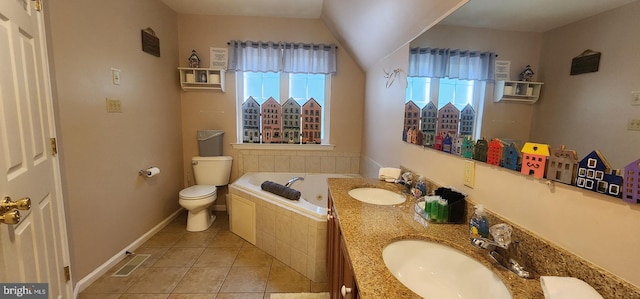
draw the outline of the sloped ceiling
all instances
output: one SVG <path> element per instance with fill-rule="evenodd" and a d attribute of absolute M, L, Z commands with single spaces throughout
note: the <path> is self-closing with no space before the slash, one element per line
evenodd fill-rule
<path fill-rule="evenodd" d="M 179 14 L 189 14 L 285 17 L 298 18 L 321 18 L 333 32 L 347 51 L 351 53 L 363 69 L 367 70 L 373 65 L 440 21 L 444 24 L 457 26 L 480 27 L 505 30 L 543 32 L 637 0 L 509 0 L 339 0 L 160 0 Z M 446 18 L 443 18 L 461 6 L 463 7 Z"/>
<path fill-rule="evenodd" d="M 354 54 L 355 58 L 363 69 L 367 70 L 385 57 L 412 40 L 427 29 L 438 23 L 443 18 L 468 1 L 469 0 L 407 0 L 399 1 L 377 0 L 324 0 L 321 18 L 334 33 L 347 50 Z"/>

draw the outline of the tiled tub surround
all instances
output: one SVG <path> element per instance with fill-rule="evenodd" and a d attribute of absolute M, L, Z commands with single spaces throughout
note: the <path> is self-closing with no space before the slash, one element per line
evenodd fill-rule
<path fill-rule="evenodd" d="M 327 200 L 328 192 L 327 177 L 353 177 L 358 175 L 336 174 L 275 173 L 247 173 L 230 185 L 229 189 L 232 196 L 238 196 L 254 203 L 256 207 L 255 212 L 256 246 L 307 277 L 315 282 L 326 282 L 326 258 Z M 300 201 L 292 201 L 261 190 L 260 184 L 266 180 L 284 184 L 291 178 L 298 176 L 305 177 L 304 181 L 297 181 L 291 187 L 302 192 Z"/>
<path fill-rule="evenodd" d="M 290 172 L 313 173 L 359 173 L 360 153 L 356 152 L 342 152 L 309 150 L 239 150 L 237 159 L 239 176 L 247 172 Z M 299 146 L 304 147 L 304 145 Z"/>
<path fill-rule="evenodd" d="M 380 206 L 363 203 L 352 198 L 348 194 L 349 190 L 360 187 L 378 187 L 393 190 L 401 190 L 398 185 L 382 182 L 374 179 L 354 178 L 352 179 L 329 179 L 330 192 L 335 204 L 347 250 L 351 260 L 361 298 L 421 298 L 397 281 L 386 267 L 382 258 L 382 251 L 387 244 L 400 239 L 420 239 L 436 241 L 462 251 L 489 267 L 505 282 L 513 298 L 544 298 L 538 276 L 534 279 L 524 279 L 501 267 L 491 260 L 486 250 L 475 248 L 469 243 L 468 224 L 429 224 L 425 226 L 413 209 L 416 200 L 409 196 L 405 203 L 393 206 Z M 524 229 L 500 218 L 488 211 L 490 224 L 502 222 L 511 224 L 514 228 L 513 239 L 520 241 L 520 252 L 531 255 L 530 262 L 538 275 L 551 275 L 576 277 L 583 280 L 592 286 L 605 298 L 640 298 L 640 290 L 632 285 L 569 252 L 547 242 Z M 467 221 L 473 208 L 473 202 L 468 202 Z"/>

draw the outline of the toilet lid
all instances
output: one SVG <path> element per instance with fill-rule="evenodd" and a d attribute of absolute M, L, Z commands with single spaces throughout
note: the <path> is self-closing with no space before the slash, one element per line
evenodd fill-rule
<path fill-rule="evenodd" d="M 182 190 L 179 193 L 180 198 L 185 199 L 199 199 L 216 195 L 216 186 L 206 185 L 195 185 Z"/>

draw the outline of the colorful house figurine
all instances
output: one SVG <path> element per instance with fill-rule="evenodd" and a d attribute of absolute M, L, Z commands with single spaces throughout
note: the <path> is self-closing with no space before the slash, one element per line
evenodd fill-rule
<path fill-rule="evenodd" d="M 261 105 L 262 117 L 262 143 L 282 143 L 282 138 L 281 134 L 282 132 L 282 108 L 280 104 L 272 97 L 271 97 Z"/>
<path fill-rule="evenodd" d="M 410 128 L 416 129 L 419 128 L 420 116 L 420 110 L 418 106 L 412 101 L 408 101 L 405 105 L 404 124 L 404 129 L 407 130 Z M 408 138 L 406 142 L 410 142 Z"/>
<path fill-rule="evenodd" d="M 477 140 L 477 141 L 474 146 L 473 159 L 477 161 L 485 162 L 487 161 L 488 143 L 484 138 Z"/>
<path fill-rule="evenodd" d="M 452 138 L 450 134 L 446 134 L 444 137 L 443 142 L 443 147 L 442 151 L 447 153 L 451 153 L 452 151 L 452 145 L 453 143 Z"/>
<path fill-rule="evenodd" d="M 576 182 L 576 186 L 585 189 L 604 194 L 615 197 L 622 197 L 622 178 L 619 174 L 619 170 L 613 170 L 605 158 L 599 151 L 595 150 L 586 156 L 579 162 L 578 166 Z"/>
<path fill-rule="evenodd" d="M 466 137 L 461 136 L 457 136 L 454 140 L 452 147 L 452 151 L 451 153 L 455 155 L 460 156 L 462 155 L 462 147 L 464 139 L 466 139 Z"/>
<path fill-rule="evenodd" d="M 502 159 L 502 167 L 513 170 L 519 171 L 520 157 L 520 150 L 515 142 L 512 142 L 505 146 L 503 150 Z"/>
<path fill-rule="evenodd" d="M 475 143 L 471 138 L 471 136 L 464 136 L 462 142 L 462 147 L 461 156 L 468 159 L 472 159 L 473 157 Z"/>
<path fill-rule="evenodd" d="M 282 106 L 282 114 L 283 118 L 282 123 L 283 141 L 284 143 L 299 144 L 301 139 L 300 132 L 301 124 L 300 120 L 301 116 L 301 107 L 299 103 L 293 98 L 288 98 Z"/>
<path fill-rule="evenodd" d="M 322 117 L 321 112 L 322 108 L 315 99 L 311 98 L 302 106 L 302 138 L 303 143 L 317 144 L 321 144 Z"/>
<path fill-rule="evenodd" d="M 424 135 L 424 140 L 423 145 L 430 146 L 434 144 L 436 134 L 438 113 L 437 108 L 431 101 L 421 110 L 421 116 L 420 120 L 421 126 L 421 130 Z"/>
<path fill-rule="evenodd" d="M 459 124 L 460 112 L 452 103 L 448 103 L 438 110 L 438 115 L 437 134 L 447 133 L 453 135 L 458 135 L 459 131 Z"/>
<path fill-rule="evenodd" d="M 624 167 L 624 172 L 623 174 L 624 178 L 623 195 L 622 197 L 624 201 L 631 203 L 640 203 L 640 159 L 638 159 Z"/>
<path fill-rule="evenodd" d="M 443 134 L 439 134 L 435 137 L 434 148 L 436 150 L 442 151 L 443 150 L 443 146 L 444 138 Z"/>
<path fill-rule="evenodd" d="M 188 59 L 190 69 L 191 68 L 198 68 L 199 66 L 200 61 L 201 61 L 197 54 L 198 53 L 194 50 L 192 50 L 191 54 Z"/>
<path fill-rule="evenodd" d="M 424 134 L 419 130 L 415 130 L 414 135 L 415 133 L 416 139 L 415 137 L 416 142 L 413 144 L 419 145 L 423 145 L 424 141 Z"/>
<path fill-rule="evenodd" d="M 552 180 L 571 185 L 573 185 L 576 177 L 576 173 L 578 165 L 578 160 L 576 150 L 567 150 L 563 144 L 560 148 L 552 150 L 550 154 L 547 169 L 546 178 Z"/>
<path fill-rule="evenodd" d="M 537 178 L 544 178 L 547 158 L 550 154 L 549 145 L 545 144 L 532 143 L 528 142 L 523 145 L 522 152 L 522 160 L 521 173 L 528 175 L 531 175 Z"/>
<path fill-rule="evenodd" d="M 487 158 L 486 163 L 491 165 L 500 166 L 500 163 L 502 159 L 503 150 L 504 146 L 502 141 L 497 138 L 495 138 L 490 141 L 488 145 Z"/>
<path fill-rule="evenodd" d="M 460 113 L 460 135 L 464 135 L 473 136 L 475 121 L 475 111 L 471 105 L 467 104 L 462 110 Z"/>
<path fill-rule="evenodd" d="M 412 143 L 414 133 L 414 129 L 411 127 L 409 127 L 406 134 L 406 142 L 411 143 Z"/>
<path fill-rule="evenodd" d="M 259 121 L 260 117 L 260 106 L 254 98 L 250 96 L 242 105 L 242 112 L 243 134 L 243 143 L 260 143 L 260 125 Z"/>

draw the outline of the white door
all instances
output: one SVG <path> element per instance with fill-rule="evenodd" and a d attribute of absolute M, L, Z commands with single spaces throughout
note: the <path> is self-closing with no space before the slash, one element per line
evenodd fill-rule
<path fill-rule="evenodd" d="M 41 1 L 19 0 L 0 0 L 0 199 L 8 196 L 14 201 L 27 197 L 31 199 L 31 210 L 20 210 L 21 218 L 18 224 L 4 224 L 0 219 L 0 283 L 49 283 L 49 298 L 71 298 L 71 284 L 65 280 L 64 268 L 68 263 L 68 247 L 60 187 L 58 162 L 51 149 L 50 138 L 55 136 L 45 37 L 43 13 L 33 8 Z M 11 212 L 1 209 L 3 216 Z M 9 221 L 7 216 L 4 221 Z"/>

